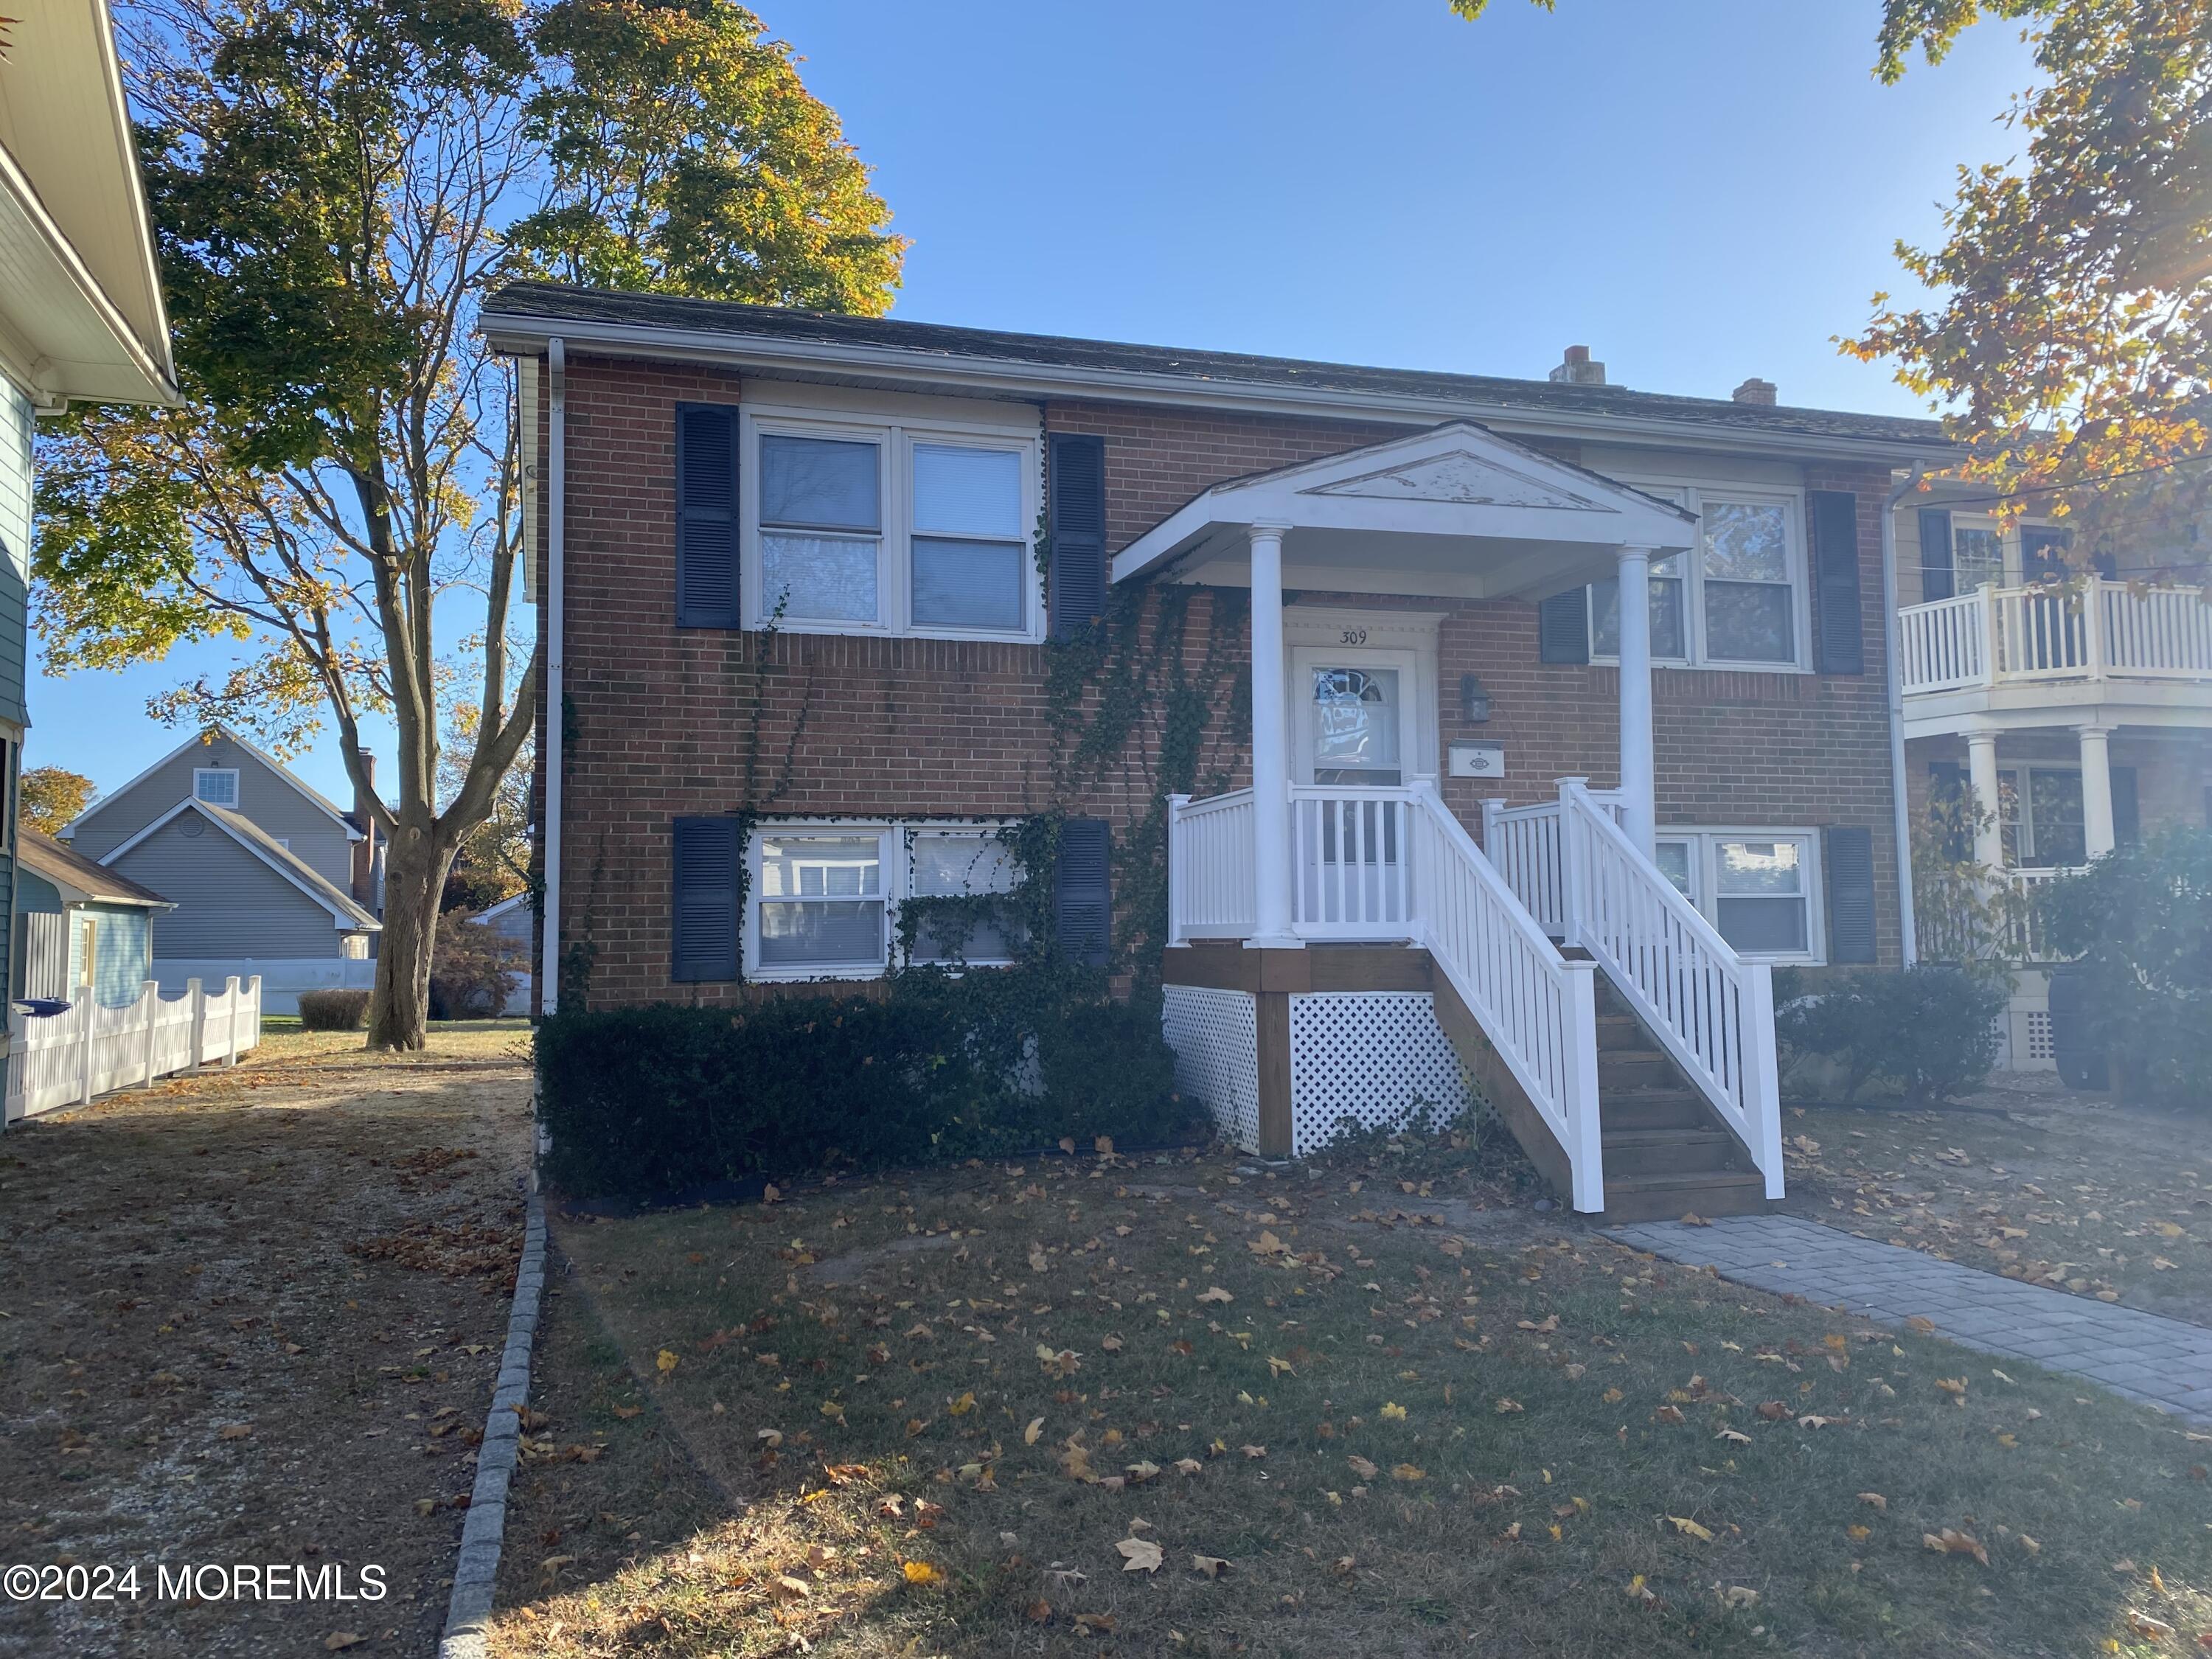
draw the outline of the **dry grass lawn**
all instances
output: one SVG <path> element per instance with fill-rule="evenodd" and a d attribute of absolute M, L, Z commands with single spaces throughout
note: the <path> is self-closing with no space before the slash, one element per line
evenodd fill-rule
<path fill-rule="evenodd" d="M 822 1652 L 858 1656 L 1103 1653 L 1320 1656 L 1684 1654 L 2181 1655 L 2212 1628 L 2212 1441 L 2067 1379 L 1988 1362 L 1936 1340 L 1890 1335 L 1631 1254 L 1480 1177 L 1467 1153 L 1414 1149 L 1270 1174 L 1227 1157 L 1052 1159 L 827 1187 L 766 1205 L 554 1223 L 558 1258 L 534 1398 L 544 1414 L 510 1504 L 495 1652 L 507 1659 Z"/>
<path fill-rule="evenodd" d="M 186 1076 L 10 1127 L 0 1151 L 0 1564 L 139 1566 L 141 1595 L 105 1602 L 0 1604 L 0 1655 L 33 1659 L 325 1654 L 328 1650 L 419 1656 L 435 1647 L 484 1411 L 507 1316 L 528 1144 L 526 1030 L 502 1024 L 435 1029 L 424 1055 L 368 1056 L 357 1034 L 303 1034 L 281 1027 L 238 1069 Z M 155 1564 L 289 1564 L 384 1568 L 391 1595 L 380 1604 L 188 1602 L 153 1597 Z"/>
<path fill-rule="evenodd" d="M 2046 1073 L 2008 1075 L 1961 1103 L 1968 1110 L 1917 1112 L 1816 1108 L 1785 1114 L 1784 1133 L 1793 1139 L 1788 1207 L 1812 1219 L 2006 1275 L 2212 1326 L 2212 1109 L 2183 1112 L 2121 1105 L 2108 1096 L 2070 1091 Z"/>

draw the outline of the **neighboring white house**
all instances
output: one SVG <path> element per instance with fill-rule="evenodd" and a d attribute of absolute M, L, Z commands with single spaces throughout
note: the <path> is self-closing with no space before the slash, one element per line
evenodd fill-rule
<path fill-rule="evenodd" d="M 527 891 L 493 904 L 471 920 L 474 925 L 486 927 L 519 945 L 518 959 L 527 964 L 533 940 L 534 915 Z M 502 1012 L 509 1017 L 526 1015 L 531 1012 L 533 977 L 528 971 L 518 972 Z"/>
<path fill-rule="evenodd" d="M 382 867 L 380 838 L 366 812 L 345 813 L 252 744 L 219 728 L 209 728 L 89 807 L 62 833 L 76 853 L 169 897 L 176 908 L 162 920 L 152 975 L 173 994 L 191 976 L 216 985 L 230 975 L 262 977 L 264 1012 L 292 1013 L 301 990 L 372 985 Z"/>
<path fill-rule="evenodd" d="M 156 916 L 176 908 L 161 895 L 82 856 L 27 824 L 19 827 L 19 861 L 15 925 L 16 947 L 10 994 L 18 997 L 71 1000 L 82 987 L 91 986 L 102 1007 L 121 1007 L 137 1002 L 150 973 Z"/>

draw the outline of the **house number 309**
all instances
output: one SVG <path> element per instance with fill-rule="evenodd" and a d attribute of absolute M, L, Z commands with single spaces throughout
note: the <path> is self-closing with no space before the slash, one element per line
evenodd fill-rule
<path fill-rule="evenodd" d="M 1365 644 L 1369 631 L 1364 628 L 1346 628 L 1341 632 L 1340 643 L 1349 646 L 1359 646 Z"/>

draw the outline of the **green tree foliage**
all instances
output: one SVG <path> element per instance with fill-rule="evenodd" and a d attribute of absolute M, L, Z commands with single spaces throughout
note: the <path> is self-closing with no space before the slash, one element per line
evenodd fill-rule
<path fill-rule="evenodd" d="M 2086 871 L 2053 884 L 2040 900 L 2048 942 L 2059 954 L 2074 959 L 2085 981 L 2094 1042 L 2117 1056 L 2123 1087 L 2158 1100 L 2201 1108 L 2212 1097 L 2212 831 L 2179 829 L 2095 860 Z"/>
<path fill-rule="evenodd" d="M 283 752 L 334 725 L 350 776 L 391 838 L 371 1045 L 422 1044 L 439 897 L 456 854 L 500 805 L 500 788 L 530 738 L 538 656 L 509 632 L 520 552 L 520 476 L 509 378 L 473 331 L 485 286 L 514 271 L 873 312 L 885 308 L 903 251 L 859 162 L 753 14 L 718 0 L 414 0 L 396 8 L 376 0 L 141 0 L 123 19 L 145 172 L 187 403 L 175 410 L 77 410 L 43 439 L 36 619 L 51 664 L 64 669 L 159 659 L 178 642 L 217 638 L 248 647 L 234 671 L 156 699 L 157 716 L 232 725 Z M 398 752 L 373 789 L 362 758 L 362 720 L 374 714 L 398 728 Z M 455 756 L 443 735 L 453 707 L 473 711 Z"/>
<path fill-rule="evenodd" d="M 21 823 L 52 836 L 80 815 L 94 798 L 95 788 L 93 779 L 58 766 L 46 766 L 23 770 L 18 781 L 19 819 Z"/>

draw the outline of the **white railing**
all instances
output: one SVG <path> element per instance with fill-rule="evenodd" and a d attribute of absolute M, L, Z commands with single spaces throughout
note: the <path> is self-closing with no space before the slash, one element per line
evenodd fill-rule
<path fill-rule="evenodd" d="M 1483 801 L 1483 850 L 1544 931 L 1555 939 L 1565 935 L 1566 909 L 1561 854 L 1562 805 L 1556 799 L 1523 807 L 1509 807 L 1502 799 Z M 1622 803 L 1618 791 L 1586 791 L 1587 797 L 1619 820 Z"/>
<path fill-rule="evenodd" d="M 1743 1142 L 1765 1179 L 1769 1199 L 1782 1197 L 1784 1177 L 1771 969 L 1765 963 L 1747 963 L 1574 779 L 1562 781 L 1563 847 L 1569 943 L 1587 949 L 1636 1012 Z"/>
<path fill-rule="evenodd" d="M 2006 589 L 1986 585 L 1973 592 L 1900 609 L 1899 641 L 1903 690 L 1911 696 L 2014 684 L 2138 679 L 2212 680 L 2212 605 L 2194 587 L 2150 587 L 2096 578 Z"/>
<path fill-rule="evenodd" d="M 1586 1213 L 1603 1210 L 1604 1193 L 1597 1077 L 1594 963 L 1566 960 L 1432 789 L 1424 782 L 1409 792 L 1407 844 L 1414 870 L 1413 933 L 1468 1006 L 1567 1156 L 1571 1171 L 1572 1208 Z"/>
<path fill-rule="evenodd" d="M 218 1061 L 228 1065 L 258 1044 L 261 1015 L 261 981 L 257 978 L 228 980 L 222 992 L 206 993 L 198 980 L 190 981 L 182 997 L 165 1000 L 155 981 L 145 981 L 136 1001 L 114 1007 L 100 1006 L 91 987 L 82 988 L 64 1012 L 40 1018 L 11 1005 L 5 1119 L 10 1121 L 68 1105 L 88 1103 L 98 1095 L 124 1086 L 149 1085 L 158 1077 Z"/>
<path fill-rule="evenodd" d="M 1294 929 L 1301 938 L 1378 940 L 1410 938 L 1412 909 L 1407 833 L 1412 793 L 1404 788 L 1346 790 L 1324 787 L 1293 786 L 1290 791 Z"/>
<path fill-rule="evenodd" d="M 2039 899 L 2044 890 L 2059 880 L 2081 872 L 2079 867 L 2032 867 L 2008 869 L 2002 873 L 2010 898 L 2002 911 L 2013 960 L 2024 963 L 2057 960 L 2050 949 L 2045 933 Z"/>
<path fill-rule="evenodd" d="M 1257 925 L 1255 855 L 1255 824 L 1253 791 L 1249 789 L 1194 801 L 1183 794 L 1169 797 L 1169 884 L 1170 944 L 1181 944 L 1191 939 L 1249 937 Z"/>

